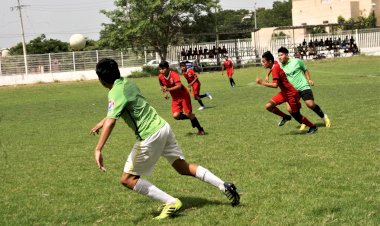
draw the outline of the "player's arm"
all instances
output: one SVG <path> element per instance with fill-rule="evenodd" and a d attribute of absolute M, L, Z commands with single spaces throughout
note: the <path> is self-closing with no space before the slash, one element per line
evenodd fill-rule
<path fill-rule="evenodd" d="M 102 128 L 104 123 L 107 118 L 105 118 L 107 117 L 103 118 L 100 122 L 95 125 L 95 127 L 94 127 L 90 130 L 90 134 L 95 135 L 95 134 L 99 134 L 99 130 Z"/>
<path fill-rule="evenodd" d="M 256 80 L 257 84 L 258 84 L 268 87 L 273 88 L 277 88 L 278 86 L 277 82 L 271 82 L 265 81 L 260 78 L 257 77 Z M 274 81 L 276 81 L 275 79 Z"/>
<path fill-rule="evenodd" d="M 193 76 L 194 76 L 194 80 L 188 84 L 189 86 L 189 87 L 193 85 L 198 79 L 197 75 L 194 73 Z"/>
<path fill-rule="evenodd" d="M 101 152 L 114 127 L 116 123 L 116 119 L 112 118 L 106 118 L 102 120 L 103 122 L 103 127 L 102 125 L 103 130 L 102 131 L 95 149 L 95 159 L 98 166 L 100 170 L 105 171 L 105 169 L 103 163 L 103 158 Z"/>
<path fill-rule="evenodd" d="M 311 79 L 309 70 L 305 70 L 307 71 L 304 71 L 304 75 L 306 78 L 309 84 L 313 86 L 314 84 L 314 83 Z"/>
<path fill-rule="evenodd" d="M 167 93 L 167 88 L 161 81 L 160 79 L 159 82 L 161 90 L 163 93 L 165 99 L 169 99 L 169 97 Z"/>
<path fill-rule="evenodd" d="M 178 90 L 182 88 L 182 84 L 181 83 L 177 84 L 176 82 L 176 85 L 172 87 L 165 89 L 168 91 L 173 91 Z"/>

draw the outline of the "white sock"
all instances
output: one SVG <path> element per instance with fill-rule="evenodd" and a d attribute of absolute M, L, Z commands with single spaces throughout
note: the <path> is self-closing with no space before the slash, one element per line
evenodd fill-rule
<path fill-rule="evenodd" d="M 223 181 L 212 173 L 207 169 L 201 166 L 198 166 L 196 172 L 196 178 L 200 179 L 200 180 L 208 183 L 218 188 L 222 191 L 224 191 L 224 181 Z"/>
<path fill-rule="evenodd" d="M 324 119 L 328 118 L 327 114 L 324 114 L 324 118 L 323 116 Z"/>
<path fill-rule="evenodd" d="M 161 202 L 167 204 L 174 204 L 176 201 L 176 199 L 158 188 L 152 184 L 150 182 L 140 178 L 133 189 L 135 191 L 143 195 L 145 195 L 153 199 Z"/>

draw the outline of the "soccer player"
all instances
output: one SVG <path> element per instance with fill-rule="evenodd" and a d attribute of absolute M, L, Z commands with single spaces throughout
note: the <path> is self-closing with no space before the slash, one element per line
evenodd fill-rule
<path fill-rule="evenodd" d="M 260 78 L 256 78 L 256 82 L 261 85 L 272 88 L 280 87 L 281 91 L 272 98 L 265 106 L 268 111 L 273 113 L 283 118 L 283 120 L 277 125 L 281 126 L 284 125 L 286 121 L 288 121 L 292 118 L 288 115 L 287 115 L 280 110 L 276 106 L 285 102 L 289 105 L 291 110 L 290 113 L 297 122 L 304 124 L 310 127 L 307 133 L 310 134 L 314 134 L 318 129 L 316 125 L 311 122 L 305 117 L 300 114 L 300 110 L 301 104 L 299 95 L 297 91 L 289 82 L 286 77 L 285 72 L 281 68 L 279 64 L 275 61 L 273 55 L 268 51 L 262 55 L 262 65 L 266 68 L 270 69 L 268 75 L 272 73 L 272 82 L 264 81 Z"/>
<path fill-rule="evenodd" d="M 205 105 L 203 103 L 202 98 L 207 97 L 211 100 L 212 100 L 212 97 L 210 93 L 208 92 L 207 92 L 204 94 L 200 95 L 200 90 L 201 84 L 198 77 L 194 71 L 193 69 L 187 67 L 186 62 L 181 62 L 180 65 L 180 69 L 181 67 L 182 74 L 186 79 L 188 83 L 188 87 L 190 91 L 193 95 L 195 100 L 197 100 L 201 107 L 197 109 L 199 110 L 203 110 L 205 109 Z"/>
<path fill-rule="evenodd" d="M 314 102 L 314 97 L 311 88 L 314 84 L 314 83 L 311 79 L 309 70 L 302 60 L 298 59 L 290 59 L 288 55 L 289 51 L 284 47 L 278 48 L 278 58 L 282 65 L 281 66 L 285 73 L 289 81 L 299 93 L 301 98 L 303 99 L 308 108 L 314 111 L 318 116 L 324 120 L 326 127 L 331 127 L 331 122 L 327 115 L 323 112 L 319 105 Z M 300 130 L 305 129 L 306 125 L 302 124 Z M 288 112 L 290 109 L 288 105 L 287 105 Z"/>
<path fill-rule="evenodd" d="M 163 203 L 160 214 L 155 219 L 164 219 L 169 217 L 176 213 L 182 206 L 181 200 L 168 194 L 141 177 L 142 176 L 149 176 L 152 172 L 154 167 L 160 156 L 165 157 L 175 170 L 180 174 L 195 177 L 220 189 L 231 201 L 232 207 L 239 204 L 240 197 L 234 184 L 223 181 L 204 167 L 191 163 L 187 163 L 173 133 L 169 124 L 157 114 L 156 110 L 150 105 L 142 95 L 138 87 L 133 82 L 121 77 L 117 63 L 111 59 L 101 59 L 96 66 L 96 72 L 99 78 L 100 83 L 106 88 L 110 90 L 108 94 L 108 115 L 91 129 L 90 134 L 97 135 L 102 128 L 102 131 L 95 149 L 95 158 L 98 168 L 103 171 L 106 171 L 103 162 L 102 150 L 116 123 L 117 119 L 122 118 L 133 131 L 136 135 L 137 139 L 126 161 L 120 181 L 122 185 L 136 192 Z"/>
<path fill-rule="evenodd" d="M 172 99 L 172 115 L 174 119 L 179 120 L 183 120 L 190 119 L 192 127 L 198 129 L 198 135 L 205 135 L 205 132 L 203 128 L 196 117 L 192 112 L 192 108 L 190 96 L 188 91 L 184 85 L 182 84 L 178 73 L 172 70 L 170 70 L 168 62 L 164 61 L 159 64 L 159 69 L 160 73 L 158 76 L 159 82 L 165 99 L 169 98 L 167 92 L 170 92 Z"/>
<path fill-rule="evenodd" d="M 233 78 L 232 78 L 234 70 L 234 65 L 231 59 L 229 59 L 228 55 L 225 55 L 224 59 L 222 63 L 222 75 L 223 75 L 225 69 L 228 77 L 231 87 L 234 88 L 236 84 L 235 83 Z"/>

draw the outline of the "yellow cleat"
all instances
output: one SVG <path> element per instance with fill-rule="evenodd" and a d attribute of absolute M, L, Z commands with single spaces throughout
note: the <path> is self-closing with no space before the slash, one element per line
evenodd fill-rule
<path fill-rule="evenodd" d="M 331 127 L 331 121 L 330 120 L 326 115 L 324 119 L 325 125 L 328 129 L 329 128 Z"/>
<path fill-rule="evenodd" d="M 182 202 L 178 199 L 175 200 L 177 201 L 173 204 L 166 204 L 162 205 L 159 209 L 162 209 L 160 215 L 159 215 L 153 219 L 160 220 L 165 219 L 172 216 L 181 209 L 182 205 Z"/>
<path fill-rule="evenodd" d="M 306 125 L 305 124 L 301 124 L 300 128 L 298 129 L 301 131 L 306 129 Z"/>

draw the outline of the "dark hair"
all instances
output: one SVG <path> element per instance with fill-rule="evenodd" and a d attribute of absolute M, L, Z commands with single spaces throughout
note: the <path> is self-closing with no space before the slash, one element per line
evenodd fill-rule
<path fill-rule="evenodd" d="M 98 76 L 99 80 L 103 81 L 109 84 L 113 84 L 115 80 L 119 79 L 121 77 L 117 62 L 115 60 L 107 58 L 104 58 L 99 61 L 96 66 L 96 72 Z"/>
<path fill-rule="evenodd" d="M 284 47 L 281 47 L 278 49 L 278 53 L 283 53 L 288 54 L 289 53 L 288 49 Z"/>
<path fill-rule="evenodd" d="M 169 66 L 169 63 L 166 61 L 161 61 L 159 65 L 159 68 L 167 68 L 168 70 Z"/>
<path fill-rule="evenodd" d="M 263 59 L 264 57 L 267 61 L 271 61 L 274 62 L 274 57 L 270 51 L 265 52 L 262 56 Z"/>
<path fill-rule="evenodd" d="M 186 66 L 186 62 L 182 62 L 178 65 L 182 66 Z"/>

